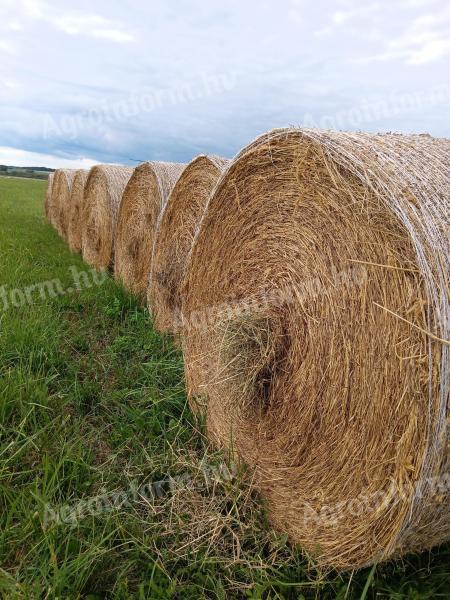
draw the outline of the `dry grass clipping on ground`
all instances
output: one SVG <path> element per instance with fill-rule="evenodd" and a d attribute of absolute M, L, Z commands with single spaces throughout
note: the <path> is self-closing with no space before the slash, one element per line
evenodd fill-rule
<path fill-rule="evenodd" d="M 82 226 L 82 251 L 83 259 L 90 265 L 99 270 L 108 268 L 113 264 L 117 219 L 124 190 L 135 169 L 129 167 L 106 165 L 97 165 L 90 170 L 85 186 L 81 218 Z"/>
<path fill-rule="evenodd" d="M 436 545 L 450 538 L 449 480 L 449 292 L 450 256 L 449 252 L 450 178 L 448 170 L 450 142 L 425 136 L 378 135 L 291 129 L 274 131 L 259 138 L 240 153 L 218 185 L 208 205 L 192 250 L 184 290 L 184 346 L 187 382 L 192 404 L 198 411 L 206 402 L 208 434 L 221 446 L 232 446 L 255 471 L 255 482 L 268 503 L 271 523 L 316 556 L 319 563 L 347 570 Z"/>
<path fill-rule="evenodd" d="M 184 170 L 172 191 L 158 221 L 154 244 L 150 282 L 148 290 L 148 303 L 151 308 L 156 328 L 162 331 L 173 333 L 177 332 L 181 308 L 180 287 L 184 276 L 187 257 L 192 246 L 193 240 L 206 204 L 220 176 L 231 161 L 218 157 L 201 155 L 193 160 Z"/>
<path fill-rule="evenodd" d="M 70 200 L 67 233 L 67 241 L 72 252 L 81 252 L 82 244 L 82 234 L 81 211 L 84 194 L 84 190 L 89 171 L 80 169 L 76 173 L 73 181 Z"/>
<path fill-rule="evenodd" d="M 145 162 L 137 167 L 125 190 L 118 220 L 116 248 L 115 277 L 122 281 L 127 289 L 143 299 L 146 297 L 152 257 L 153 244 L 157 220 L 162 209 L 172 189 L 185 166 L 177 163 L 151 162 Z"/>

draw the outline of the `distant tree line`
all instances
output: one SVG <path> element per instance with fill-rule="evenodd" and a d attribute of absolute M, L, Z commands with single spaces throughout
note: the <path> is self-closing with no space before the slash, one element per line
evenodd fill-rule
<path fill-rule="evenodd" d="M 54 169 L 49 168 L 45 167 L 21 167 L 5 165 L 0 165 L 0 174 L 3 174 L 16 177 L 20 177 L 41 179 L 46 180 L 51 172 L 54 172 Z"/>

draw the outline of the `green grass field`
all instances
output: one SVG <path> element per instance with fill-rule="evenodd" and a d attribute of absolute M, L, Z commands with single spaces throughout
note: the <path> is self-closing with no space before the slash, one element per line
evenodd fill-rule
<path fill-rule="evenodd" d="M 209 447 L 199 424 L 195 422 L 186 404 L 181 353 L 153 330 L 147 313 L 111 279 L 95 276 L 44 221 L 43 210 L 45 182 L 0 178 L 0 598 L 40 598 L 188 599 L 215 598 L 286 599 L 401 598 L 421 599 L 450 598 L 450 546 L 350 574 L 318 573 L 300 550 L 290 547 L 283 536 L 269 531 L 263 508 L 242 473 L 223 467 L 225 458 Z"/>

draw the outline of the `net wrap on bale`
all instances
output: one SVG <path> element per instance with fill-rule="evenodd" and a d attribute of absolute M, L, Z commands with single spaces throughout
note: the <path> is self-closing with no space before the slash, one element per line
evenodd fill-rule
<path fill-rule="evenodd" d="M 82 244 L 82 233 L 81 208 L 83 203 L 84 191 L 85 186 L 89 172 L 86 170 L 78 170 L 75 175 L 72 185 L 69 206 L 69 211 L 67 233 L 67 241 L 72 252 L 81 252 Z"/>
<path fill-rule="evenodd" d="M 144 300 L 147 292 L 151 267 L 153 244 L 157 221 L 161 211 L 170 193 L 185 165 L 177 163 L 151 162 L 144 162 L 137 167 L 125 190 L 118 220 L 115 271 L 115 277 L 121 280 L 126 288 Z"/>
<path fill-rule="evenodd" d="M 180 289 L 185 271 L 187 257 L 192 246 L 193 240 L 207 202 L 220 176 L 231 161 L 220 157 L 201 155 L 192 160 L 184 170 L 173 189 L 159 217 L 156 230 L 148 295 L 148 303 L 152 311 L 155 326 L 161 331 L 175 333 L 178 329 L 180 321 L 181 307 Z"/>
<path fill-rule="evenodd" d="M 105 165 L 97 165 L 90 170 L 85 186 L 81 213 L 82 231 L 82 251 L 83 259 L 90 265 L 99 270 L 108 268 L 112 266 L 114 259 L 116 227 L 119 210 L 124 190 L 133 172 L 133 168 L 123 166 Z"/>
<path fill-rule="evenodd" d="M 206 409 L 208 433 L 219 446 L 230 447 L 254 469 L 256 484 L 267 501 L 271 523 L 309 551 L 320 564 L 341 569 L 354 568 L 428 547 L 450 539 L 449 478 L 449 354 L 450 208 L 449 141 L 424 135 L 371 134 L 288 129 L 269 132 L 243 150 L 224 174 L 208 204 L 190 255 L 183 293 L 183 345 L 189 396 L 195 410 Z"/>

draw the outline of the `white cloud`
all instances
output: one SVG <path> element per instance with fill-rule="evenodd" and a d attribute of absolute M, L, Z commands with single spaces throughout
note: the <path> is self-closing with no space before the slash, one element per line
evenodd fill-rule
<path fill-rule="evenodd" d="M 407 8 L 416 8 L 429 7 L 437 2 L 435 1 L 437 0 L 402 0 L 401 5 Z"/>
<path fill-rule="evenodd" d="M 335 27 L 327 26 L 314 31 L 313 34 L 313 35 L 318 37 L 327 36 L 333 33 Z"/>
<path fill-rule="evenodd" d="M 417 50 L 411 52 L 408 61 L 411 64 L 418 64 L 416 65 L 424 64 L 438 60 L 442 58 L 450 52 L 450 39 L 436 39 L 434 40 L 429 40 Z"/>
<path fill-rule="evenodd" d="M 84 35 L 111 40 L 120 43 L 132 42 L 135 36 L 130 32 L 122 29 L 113 22 L 98 15 L 84 15 L 69 14 L 47 19 L 56 27 L 67 34 L 74 35 Z"/>
<path fill-rule="evenodd" d="M 8 54 L 14 54 L 15 52 L 15 48 L 11 41 L 5 40 L 0 40 L 0 51 L 4 52 Z"/>
<path fill-rule="evenodd" d="M 336 25 L 340 25 L 354 17 L 357 13 L 357 11 L 336 11 L 332 16 L 332 20 Z"/>
<path fill-rule="evenodd" d="M 340 29 L 350 21 L 365 19 L 368 17 L 371 18 L 374 14 L 380 10 L 380 6 L 378 2 L 370 4 L 352 9 L 342 10 L 338 10 L 332 13 L 329 20 L 329 23 L 325 26 L 318 29 L 313 32 L 315 36 L 326 36 L 331 34 Z"/>
<path fill-rule="evenodd" d="M 7 24 L 7 28 L 11 31 L 21 31 L 23 28 L 22 24 L 20 22 L 16 21 L 12 21 Z"/>
<path fill-rule="evenodd" d="M 129 33 L 123 32 L 116 29 L 96 29 L 91 32 L 91 35 L 94 37 L 106 39 L 120 43 L 125 43 L 133 41 L 135 39 L 133 35 Z"/>
<path fill-rule="evenodd" d="M 25 15 L 30 18 L 39 19 L 44 17 L 44 12 L 46 8 L 46 4 L 40 0 L 22 0 L 21 3 L 24 9 Z"/>
<path fill-rule="evenodd" d="M 402 59 L 408 64 L 421 65 L 437 61 L 446 56 L 450 51 L 450 28 L 449 15 L 450 11 L 445 10 L 438 14 L 424 14 L 413 19 L 402 35 L 387 42 L 384 51 L 374 56 L 363 59 L 359 62 L 384 61 Z"/>
<path fill-rule="evenodd" d="M 54 6 L 51 6 L 43 0 L 21 0 L 21 4 L 24 16 L 31 19 L 44 21 L 63 32 L 69 35 L 78 36 L 86 36 L 104 39 L 119 43 L 127 43 L 133 41 L 135 37 L 133 32 L 124 28 L 122 24 L 96 14 L 91 14 L 71 12 L 63 12 Z"/>
<path fill-rule="evenodd" d="M 43 166 L 53 168 L 90 168 L 99 162 L 87 158 L 67 159 L 48 154 L 42 153 L 31 152 L 14 148 L 0 146 L 0 164 L 19 166 Z"/>
<path fill-rule="evenodd" d="M 304 0 L 290 0 L 288 10 L 288 17 L 298 24 L 303 25 L 305 24 L 304 16 L 305 12 Z"/>

